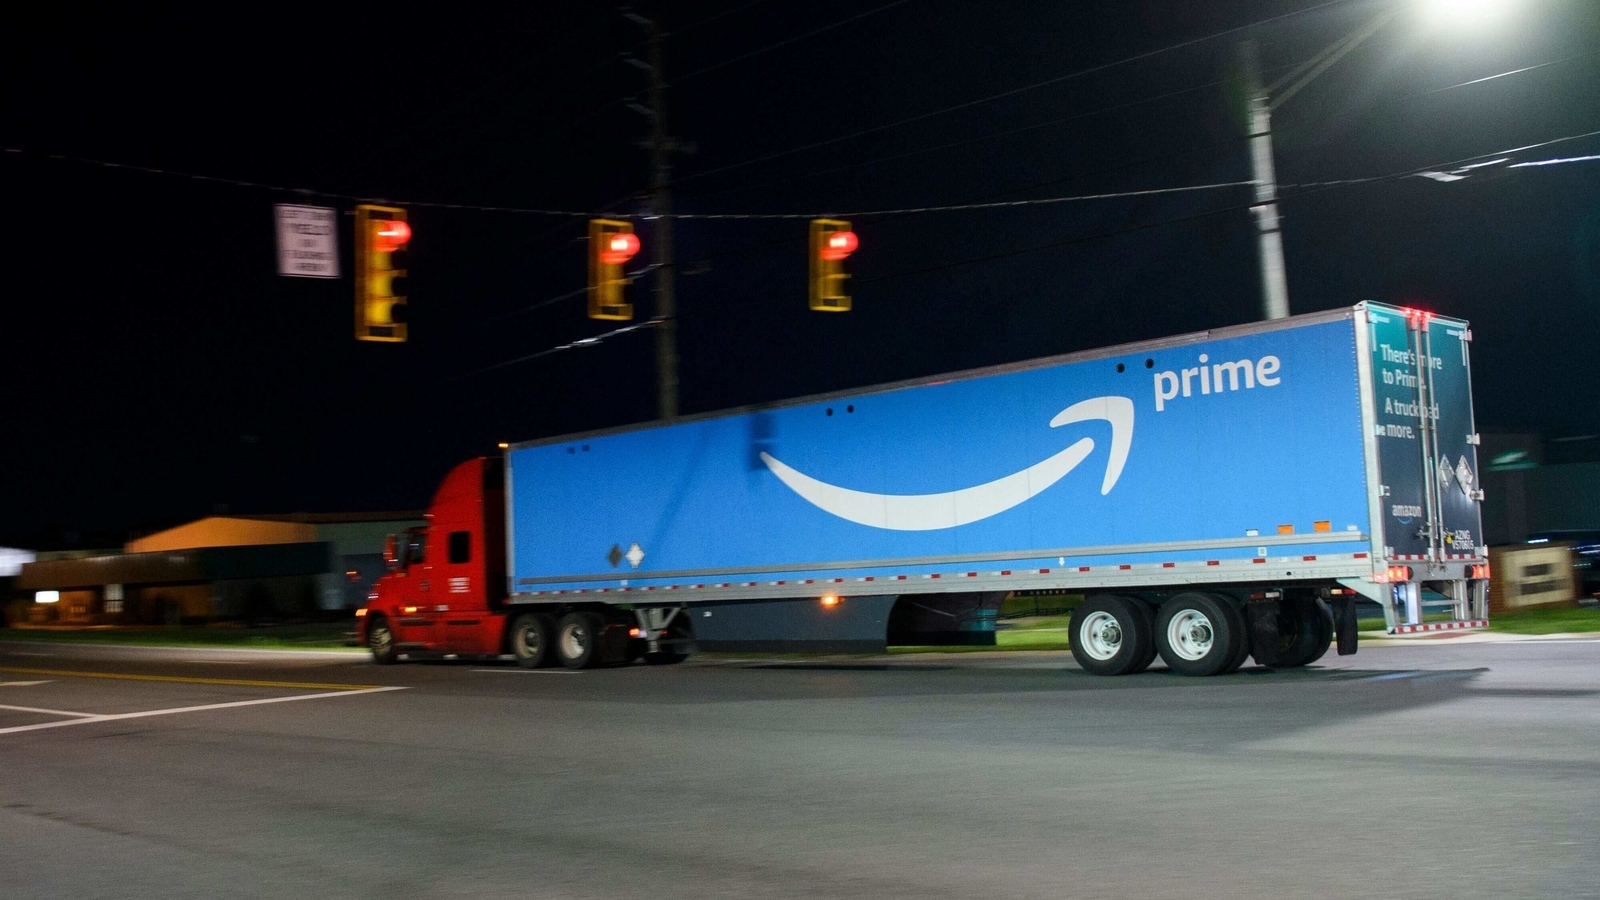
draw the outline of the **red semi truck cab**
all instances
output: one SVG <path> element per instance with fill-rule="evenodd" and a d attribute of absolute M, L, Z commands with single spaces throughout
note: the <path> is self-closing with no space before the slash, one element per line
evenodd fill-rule
<path fill-rule="evenodd" d="M 389 537 L 384 550 L 388 571 L 375 582 L 366 606 L 356 611 L 358 642 L 371 649 L 375 662 L 392 663 L 402 656 L 513 656 L 526 667 L 560 664 L 573 668 L 632 662 L 642 657 L 652 663 L 672 663 L 685 659 L 690 641 L 684 616 L 665 623 L 660 615 L 636 617 L 632 610 L 580 604 L 509 604 L 506 553 L 504 466 L 500 457 L 481 457 L 458 464 L 441 482 L 425 515 L 426 525 Z"/>

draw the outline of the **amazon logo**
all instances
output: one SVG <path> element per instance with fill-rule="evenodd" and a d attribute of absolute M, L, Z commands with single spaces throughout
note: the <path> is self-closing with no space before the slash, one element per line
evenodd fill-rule
<path fill-rule="evenodd" d="M 927 494 L 890 494 L 859 491 L 826 482 L 789 466 L 766 451 L 760 451 L 760 459 L 789 489 L 811 504 L 835 516 L 865 526 L 898 531 L 924 531 L 951 528 L 986 519 L 1024 503 L 1059 481 L 1093 453 L 1096 441 L 1085 436 L 1063 450 L 1027 468 L 992 481 L 952 491 Z M 1134 404 L 1128 397 L 1104 396 L 1081 401 L 1059 412 L 1048 424 L 1053 428 L 1086 421 L 1104 420 L 1111 425 L 1112 433 L 1100 494 L 1107 495 L 1119 480 L 1131 447 L 1134 425 Z"/>

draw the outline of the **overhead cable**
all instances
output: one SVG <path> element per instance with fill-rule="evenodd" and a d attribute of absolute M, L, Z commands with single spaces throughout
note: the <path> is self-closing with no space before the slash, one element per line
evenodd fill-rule
<path fill-rule="evenodd" d="M 1053 204 L 1227 188 L 1253 184 L 1248 181 L 1231 182 L 1007 201 L 883 209 L 848 212 L 836 211 L 786 213 L 671 213 L 664 217 L 677 220 L 795 220 L 846 216 L 877 217 Z M 283 186 L 127 164 L 55 154 L 37 154 L 46 158 L 259 189 L 294 193 L 306 196 L 362 202 L 393 203 L 415 208 L 430 208 L 585 218 L 593 217 L 595 213 L 587 211 L 449 203 L 370 197 Z M 616 218 L 652 220 L 660 216 L 636 213 L 607 213 Z M 28 151 L 14 148 L 2 148 L 6 153 L 28 155 Z"/>
<path fill-rule="evenodd" d="M 993 94 L 850 133 L 812 142 L 743 161 L 683 176 L 674 181 L 678 184 L 761 163 L 926 120 L 1076 79 L 1178 50 L 1208 42 L 1329 7 L 1348 3 L 1354 0 L 1328 0 L 1322 3 L 1297 11 L 1280 15 L 1197 38 L 1013 88 Z"/>
<path fill-rule="evenodd" d="M 540 358 L 564 351 L 598 345 L 610 338 L 652 327 L 660 324 L 665 320 L 659 317 L 624 326 L 595 336 L 583 338 L 533 353 L 452 376 L 447 381 L 460 379 Z"/>
<path fill-rule="evenodd" d="M 724 67 L 780 48 L 904 4 L 910 0 L 893 0 L 893 1 L 833 23 L 761 48 L 752 50 L 688 73 L 668 83 L 668 87 L 675 86 L 685 81 Z"/>

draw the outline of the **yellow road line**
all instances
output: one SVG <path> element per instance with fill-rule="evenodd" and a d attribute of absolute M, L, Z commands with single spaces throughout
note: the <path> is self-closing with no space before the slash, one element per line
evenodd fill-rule
<path fill-rule="evenodd" d="M 333 683 L 315 683 L 283 681 L 235 679 L 120 673 L 116 673 L 8 667 L 0 667 L 0 672 L 51 676 L 176 683 L 340 691 L 369 690 L 383 686 Z"/>

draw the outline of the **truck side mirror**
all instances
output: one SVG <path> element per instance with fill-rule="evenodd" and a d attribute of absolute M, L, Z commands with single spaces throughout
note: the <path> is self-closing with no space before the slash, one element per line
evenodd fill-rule
<path fill-rule="evenodd" d="M 383 555 L 385 564 L 387 568 L 392 569 L 396 568 L 399 563 L 398 546 L 396 536 L 392 534 L 386 536 L 384 544 Z"/>

